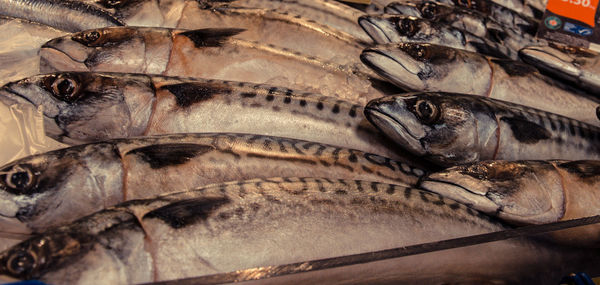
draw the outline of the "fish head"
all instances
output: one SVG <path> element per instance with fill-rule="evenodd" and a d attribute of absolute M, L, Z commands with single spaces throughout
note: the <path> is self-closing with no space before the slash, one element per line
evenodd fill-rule
<path fill-rule="evenodd" d="M 370 101 L 365 108 L 365 114 L 368 120 L 400 146 L 439 165 L 446 166 L 466 163 L 479 160 L 478 153 L 474 150 L 477 137 L 477 124 L 475 115 L 469 107 L 468 102 L 458 99 L 453 95 L 442 93 L 411 93 L 403 95 L 388 96 Z"/>
<path fill-rule="evenodd" d="M 109 144 L 94 144 L 92 145 L 83 145 L 44 153 L 23 158 L 0 167 L 0 226 L 3 230 L 18 234 L 29 234 L 45 228 L 62 220 L 65 216 L 70 217 L 79 213 L 87 214 L 93 209 L 98 207 L 99 201 L 115 199 L 111 193 L 119 190 L 121 185 L 121 166 L 113 145 Z"/>
<path fill-rule="evenodd" d="M 455 73 L 449 72 L 454 67 L 459 64 L 463 55 L 455 49 L 437 45 L 418 43 L 399 43 L 395 44 L 382 45 L 366 49 L 362 52 L 361 57 L 362 62 L 381 75 L 404 89 L 416 91 L 440 91 L 448 88 L 448 84 L 446 84 L 447 78 L 456 76 Z"/>
<path fill-rule="evenodd" d="M 102 70 L 114 72 L 135 72 L 143 66 L 146 49 L 145 39 L 142 30 L 147 30 L 142 28 L 122 27 L 109 27 L 103 28 L 88 30 L 73 34 L 56 38 L 45 43 L 40 49 L 40 71 L 44 73 L 60 71 L 91 71 Z"/>
<path fill-rule="evenodd" d="M 409 42 L 427 42 L 433 35 L 433 37 L 437 36 L 437 30 L 429 21 L 412 16 L 394 15 L 369 15 L 359 17 L 359 24 L 372 39 L 378 44 Z"/>
<path fill-rule="evenodd" d="M 65 72 L 35 76 L 7 84 L 0 88 L 0 100 L 8 104 L 19 103 L 31 104 L 42 109 L 46 134 L 59 141 L 68 143 L 77 142 L 93 141 L 102 139 L 128 136 L 145 128 L 145 122 L 138 125 L 132 115 L 137 113 L 130 107 L 138 104 L 147 105 L 153 98 L 154 94 L 149 77 L 139 75 L 132 75 L 122 76 L 118 74 L 105 74 L 81 72 Z"/>
<path fill-rule="evenodd" d="M 23 280 L 37 279 L 41 280 L 50 279 L 52 283 L 75 284 L 85 284 L 94 283 L 98 280 L 85 280 L 85 275 L 99 263 L 103 264 L 97 272 L 109 278 L 120 275 L 116 272 L 122 272 L 122 262 L 114 262 L 116 258 L 109 255 L 110 248 L 99 244 L 98 238 L 103 232 L 120 227 L 126 227 L 135 228 L 133 215 L 117 209 L 106 209 L 65 226 L 51 229 L 42 234 L 36 235 L 0 253 L 0 277 L 7 276 Z M 120 284 L 128 282 L 124 280 L 110 280 Z M 142 235 L 138 229 L 136 237 Z M 131 236 L 133 231 L 129 231 L 129 239 Z M 97 273 L 93 278 L 98 278 Z"/>
<path fill-rule="evenodd" d="M 412 3 L 396 2 L 392 2 L 386 6 L 384 10 L 386 15 L 387 14 L 396 14 L 401 15 L 418 17 L 422 17 L 420 9 L 414 4 Z"/>
<path fill-rule="evenodd" d="M 458 201 L 478 210 L 499 217 L 504 220 L 516 224 L 538 224 L 558 221 L 564 215 L 564 197 L 560 177 L 551 163 L 544 161 L 483 161 L 474 164 L 451 167 L 445 170 L 431 174 L 422 181 L 421 187 L 428 190 Z"/>
<path fill-rule="evenodd" d="M 73 255 L 80 251 L 81 244 L 75 239 L 66 234 L 51 234 L 43 236 L 38 236 L 27 240 L 14 246 L 0 254 L 0 276 L 4 275 L 23 280 L 36 279 L 42 276 L 46 270 L 51 269 L 52 265 L 59 262 L 64 256 Z M 60 251 L 64 251 L 59 255 L 55 254 Z"/>

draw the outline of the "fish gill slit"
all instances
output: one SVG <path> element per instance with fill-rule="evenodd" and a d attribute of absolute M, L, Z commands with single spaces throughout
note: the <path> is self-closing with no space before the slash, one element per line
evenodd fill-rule
<path fill-rule="evenodd" d="M 561 190 L 563 197 L 562 214 L 560 218 L 562 219 L 564 216 L 566 212 L 567 208 L 567 199 L 565 183 L 565 179 L 563 175 L 557 166 L 556 163 L 551 161 L 550 163 L 558 174 L 558 175 L 560 179 Z"/>
<path fill-rule="evenodd" d="M 494 116 L 494 118 L 496 122 L 496 144 L 493 155 L 492 160 L 496 160 L 500 147 L 501 135 L 501 125 L 499 120 L 497 116 Z"/>
<path fill-rule="evenodd" d="M 490 76 L 489 85 L 485 97 L 489 98 L 491 95 L 493 90 L 494 82 L 494 78 L 495 72 L 494 67 L 489 57 L 486 57 L 487 63 L 488 61 L 488 66 L 489 66 L 491 71 Z"/>
<path fill-rule="evenodd" d="M 157 112 L 156 111 L 158 103 L 157 87 L 156 86 L 154 82 L 153 82 L 151 78 L 151 83 L 150 85 L 154 94 L 151 107 L 151 112 L 146 123 L 146 127 L 142 133 L 142 136 L 147 136 L 151 128 L 152 122 L 154 121 L 154 117 Z"/>

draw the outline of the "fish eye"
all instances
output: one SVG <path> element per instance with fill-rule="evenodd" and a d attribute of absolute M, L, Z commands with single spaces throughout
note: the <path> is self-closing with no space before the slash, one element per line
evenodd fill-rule
<path fill-rule="evenodd" d="M 430 101 L 426 100 L 420 100 L 416 102 L 415 107 L 415 112 L 418 118 L 418 119 L 427 124 L 432 124 L 436 122 L 439 116 L 439 111 L 436 105 L 432 104 Z"/>
<path fill-rule="evenodd" d="M 88 31 L 80 33 L 74 34 L 71 38 L 72 40 L 80 43 L 86 46 L 91 47 L 95 47 L 100 46 L 103 44 L 104 40 L 104 33 L 98 30 L 90 30 L 92 31 Z"/>
<path fill-rule="evenodd" d="M 415 45 L 408 49 L 408 51 L 407 51 L 413 58 L 421 60 L 430 58 L 429 57 L 429 51 L 426 46 L 420 45 Z"/>
<path fill-rule="evenodd" d="M 51 83 L 51 91 L 55 97 L 63 101 L 70 102 L 75 100 L 79 90 L 79 86 L 78 82 L 74 79 L 67 75 L 60 75 Z"/>
<path fill-rule="evenodd" d="M 36 267 L 37 259 L 35 252 L 19 249 L 8 257 L 6 264 L 6 267 L 11 274 L 15 276 L 29 276 Z"/>
<path fill-rule="evenodd" d="M 437 13 L 437 5 L 433 3 L 425 3 L 421 9 L 422 16 L 425 18 L 429 19 L 433 19 Z"/>
<path fill-rule="evenodd" d="M 412 19 L 406 18 L 404 18 L 398 22 L 398 29 L 400 33 L 401 34 L 408 37 L 411 37 L 415 35 L 417 31 L 416 23 Z"/>
<path fill-rule="evenodd" d="M 17 194 L 21 194 L 31 189 L 34 185 L 34 176 L 32 170 L 28 166 L 22 165 L 16 165 L 9 171 L 3 173 L 5 186 L 12 190 Z"/>
<path fill-rule="evenodd" d="M 102 6 L 109 8 L 116 8 L 122 6 L 122 4 L 126 1 L 118 0 L 103 0 L 101 1 L 100 2 Z"/>

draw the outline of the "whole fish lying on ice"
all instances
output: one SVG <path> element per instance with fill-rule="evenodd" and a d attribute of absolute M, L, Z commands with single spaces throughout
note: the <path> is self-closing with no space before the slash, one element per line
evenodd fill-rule
<path fill-rule="evenodd" d="M 600 214 L 598 207 L 600 200 L 600 161 L 485 161 L 470 165 L 458 166 L 433 174 L 423 180 L 421 187 L 466 204 L 474 208 L 513 223 L 522 224 L 539 224 L 592 216 Z M 598 224 L 551 233 L 555 240 L 577 246 L 591 246 L 598 247 L 600 240 L 600 228 Z"/>
<path fill-rule="evenodd" d="M 533 46 L 524 48 L 520 50 L 519 55 L 522 60 L 553 76 L 573 83 L 580 88 L 584 88 L 594 93 L 600 92 L 600 54 L 594 51 L 582 48 L 554 44 L 551 46 Z"/>
<path fill-rule="evenodd" d="M 410 43 L 402 43 L 366 49 L 361 56 L 362 61 L 381 75 L 402 88 L 414 91 L 442 91 L 477 95 L 512 102 L 579 120 L 586 123 L 600 126 L 600 121 L 596 115 L 596 109 L 599 104 L 600 100 L 591 95 L 542 75 L 533 67 L 524 63 L 505 59 L 496 59 L 472 52 L 437 45 Z"/>
<path fill-rule="evenodd" d="M 42 73 L 58 71 L 94 71 L 147 73 L 177 76 L 187 76 L 283 85 L 302 90 L 316 90 L 320 93 L 330 96 L 338 96 L 354 101 L 366 101 L 360 97 L 369 99 L 383 96 L 385 91 L 377 89 L 377 76 L 359 62 L 358 53 L 354 60 L 358 65 L 340 65 L 328 62 L 311 55 L 304 55 L 294 51 L 260 43 L 238 39 L 232 36 L 244 31 L 239 29 L 205 29 L 188 31 L 159 28 L 120 27 L 90 30 L 52 40 L 42 46 L 40 53 L 41 58 L 40 69 Z"/>
<path fill-rule="evenodd" d="M 0 233 L 26 234 L 43 231 L 51 225 L 61 225 L 80 217 L 124 201 L 143 198 L 151 198 L 161 194 L 186 190 L 212 183 L 277 176 L 319 176 L 332 179 L 361 179 L 414 186 L 425 171 L 411 165 L 368 153 L 306 141 L 267 136 L 219 133 L 215 134 L 185 134 L 116 140 L 76 146 L 27 157 L 10 163 L 0 168 Z"/>
<path fill-rule="evenodd" d="M 367 252 L 502 230 L 503 226 L 476 211 L 432 193 L 394 185 L 352 180 L 327 180 L 316 178 L 276 178 L 213 185 L 194 191 L 162 196 L 155 199 L 133 201 L 110 208 L 34 237 L 0 254 L 0 274 L 23 279 L 35 278 L 48 283 L 83 284 L 126 284 L 168 280 L 325 258 Z M 526 240 L 510 240 L 440 252 L 436 258 L 420 255 L 361 265 L 346 274 L 325 275 L 310 283 L 331 283 L 335 280 L 373 282 L 381 278 L 388 281 L 405 282 L 440 283 L 481 280 L 500 280 L 507 283 L 524 282 L 539 283 L 550 282 L 575 269 L 597 271 L 598 255 L 594 252 L 560 248 Z"/>
<path fill-rule="evenodd" d="M 362 106 L 335 98 L 273 86 L 249 83 L 189 78 L 178 78 L 139 74 L 68 72 L 35 76 L 0 87 L 0 100 L 8 105 L 20 103 L 44 107 L 45 129 L 48 136 L 67 143 L 88 142 L 113 138 L 173 133 L 206 132 L 235 132 L 271 135 L 301 139 L 357 149 L 394 158 L 406 157 L 364 119 Z"/>
<path fill-rule="evenodd" d="M 348 60 L 355 59 L 365 45 L 371 42 L 365 34 L 355 29 L 355 34 L 369 42 L 365 42 L 347 33 L 333 28 L 324 23 L 320 23 L 312 19 L 305 19 L 304 14 L 281 12 L 271 9 L 265 9 L 246 7 L 229 7 L 222 5 L 216 6 L 208 1 L 183 0 L 165 1 L 146 0 L 138 1 L 92 1 L 84 0 L 78 2 L 96 2 L 94 7 L 108 7 L 113 16 L 130 26 L 139 26 L 187 29 L 195 29 L 221 27 L 242 29 L 245 31 L 237 35 L 239 39 L 259 42 L 267 45 L 271 44 L 329 60 L 333 59 Z"/>
<path fill-rule="evenodd" d="M 64 0 L 2 0 L 0 3 L 0 15 L 25 19 L 47 25 L 64 31 L 75 32 L 88 29 L 112 26 L 122 26 L 124 23 L 112 16 L 105 10 L 78 1 Z"/>
<path fill-rule="evenodd" d="M 365 108 L 365 115 L 373 124 L 402 147 L 439 165 L 448 166 L 470 163 L 482 160 L 533 160 L 562 159 L 577 160 L 588 159 L 595 160 L 600 159 L 600 128 L 558 115 L 503 101 L 461 94 L 432 92 L 390 96 L 371 101 Z"/>

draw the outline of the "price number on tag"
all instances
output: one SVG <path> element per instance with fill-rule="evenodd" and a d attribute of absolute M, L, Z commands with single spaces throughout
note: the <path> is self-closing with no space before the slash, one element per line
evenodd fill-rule
<path fill-rule="evenodd" d="M 591 5 L 591 0 L 562 0 L 562 2 L 564 2 L 569 3 L 573 5 L 577 5 L 586 8 L 594 9 L 596 8 Z"/>

